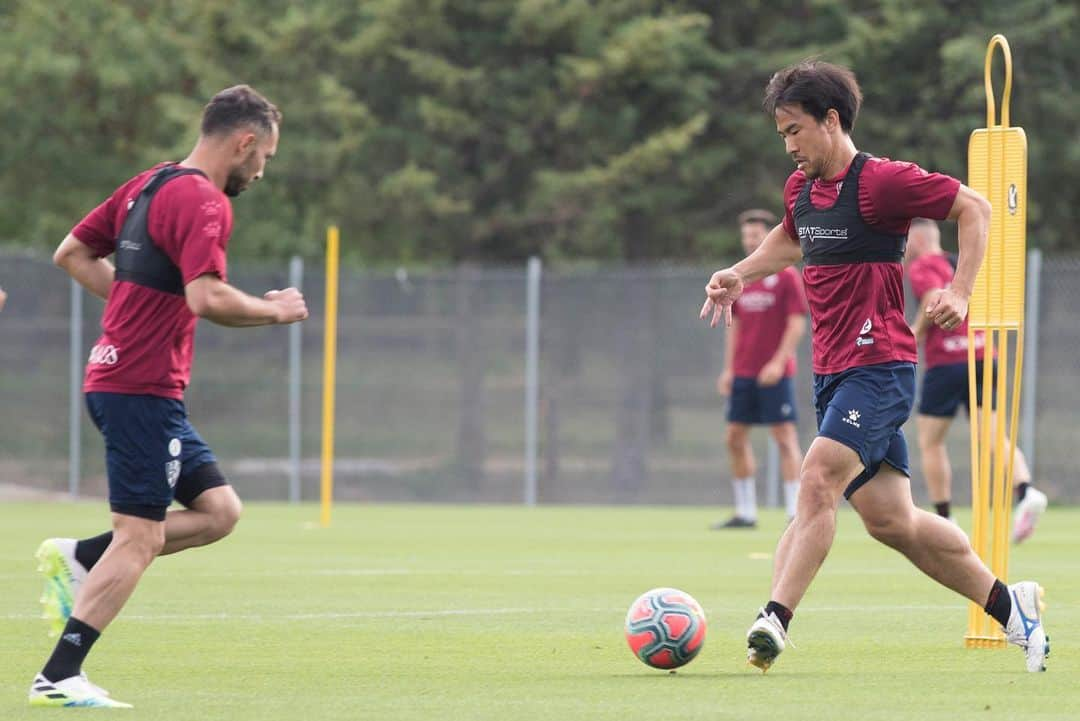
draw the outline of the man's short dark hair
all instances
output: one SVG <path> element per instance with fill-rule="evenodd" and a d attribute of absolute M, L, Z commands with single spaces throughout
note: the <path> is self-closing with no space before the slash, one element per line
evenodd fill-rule
<path fill-rule="evenodd" d="M 862 94 L 853 72 L 848 68 L 818 60 L 808 59 L 783 69 L 773 75 L 766 88 L 763 105 L 770 116 L 775 116 L 776 109 L 785 105 L 798 105 L 819 122 L 824 121 L 829 109 L 835 109 L 838 113 L 842 130 L 851 133 L 862 101 Z"/>
<path fill-rule="evenodd" d="M 274 125 L 280 125 L 282 117 L 281 113 L 276 106 L 248 85 L 238 85 L 223 90 L 216 94 L 204 108 L 201 125 L 201 133 L 206 136 L 227 133 L 244 126 L 253 126 L 261 132 L 269 133 Z"/>
<path fill-rule="evenodd" d="M 749 223 L 758 223 L 771 230 L 777 224 L 778 220 L 775 214 L 767 210 L 761 209 L 750 209 L 739 214 L 737 221 L 740 226 Z"/>

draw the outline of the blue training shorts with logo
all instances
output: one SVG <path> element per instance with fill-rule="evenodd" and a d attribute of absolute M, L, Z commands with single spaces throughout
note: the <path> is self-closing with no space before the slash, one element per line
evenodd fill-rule
<path fill-rule="evenodd" d="M 89 391 L 85 398 L 91 419 L 104 436 L 110 505 L 113 512 L 159 521 L 164 520 L 167 509 L 174 499 L 188 506 L 203 491 L 226 483 L 213 453 L 189 422 L 182 401 L 154 396 Z"/>
<path fill-rule="evenodd" d="M 955 416 L 962 403 L 969 416 L 971 407 L 969 395 L 968 364 L 964 362 L 938 366 L 928 369 L 923 377 L 918 413 L 922 415 L 951 418 Z M 983 395 L 983 362 L 979 359 L 976 363 L 976 404 L 981 407 Z M 996 406 L 996 388 L 997 364 L 994 360 L 991 370 L 991 409 Z"/>
<path fill-rule="evenodd" d="M 884 461 L 905 475 L 910 476 L 907 444 L 902 429 L 911 412 L 915 394 L 915 365 L 907 362 L 891 362 L 847 369 L 839 373 L 814 376 L 814 396 L 819 436 L 829 438 L 849 447 L 858 454 L 865 469 L 846 488 L 844 495 L 848 498 L 879 471 Z"/>
<path fill-rule="evenodd" d="M 774 424 L 797 421 L 792 377 L 784 377 L 774 386 L 760 386 L 754 377 L 735 377 L 732 382 L 727 418 L 729 422 L 749 424 Z"/>

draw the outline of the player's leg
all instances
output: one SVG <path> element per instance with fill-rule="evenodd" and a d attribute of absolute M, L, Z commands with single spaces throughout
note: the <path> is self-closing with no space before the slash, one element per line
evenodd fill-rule
<path fill-rule="evenodd" d="M 927 415 L 920 413 L 916 419 L 922 471 L 926 482 L 930 500 L 938 515 L 947 518 L 951 518 L 951 494 L 952 472 L 945 439 L 953 418 Z"/>
<path fill-rule="evenodd" d="M 799 484 L 799 475 L 802 463 L 802 455 L 797 432 L 797 414 L 793 378 L 785 377 L 773 386 L 760 388 L 761 422 L 769 424 L 771 436 L 777 445 L 779 454 L 781 479 L 784 485 L 785 509 L 789 520 L 795 514 Z"/>
<path fill-rule="evenodd" d="M 734 501 L 734 512 L 731 518 L 712 524 L 712 529 L 752 528 L 756 526 L 757 507 L 756 500 L 756 466 L 750 436 L 751 425 L 759 422 L 759 411 L 755 379 L 735 377 L 728 402 L 726 437 Z"/>
<path fill-rule="evenodd" d="M 857 490 L 850 499 L 870 534 L 876 539 L 905 555 L 916 567 L 941 584 L 979 604 L 1002 625 L 1010 642 L 1020 646 L 1025 652 L 1027 670 L 1033 671 L 1045 670 L 1045 659 L 1049 652 L 1049 642 L 1041 623 L 1041 587 L 1032 581 L 1020 582 L 1007 586 L 993 575 L 974 552 L 966 535 L 954 524 L 939 516 L 917 508 L 912 499 L 907 475 L 884 463 L 872 480 Z"/>
<path fill-rule="evenodd" d="M 797 509 L 797 501 L 800 483 L 799 478 L 803 459 L 796 425 L 793 421 L 771 425 L 770 431 L 779 451 L 781 476 L 783 480 L 785 507 L 788 519 L 793 518 Z"/>
<path fill-rule="evenodd" d="M 966 404 L 968 400 L 968 371 L 966 363 L 940 365 L 928 369 L 923 377 L 917 419 L 918 442 L 921 454 L 921 467 L 931 501 L 937 513 L 944 517 L 951 517 L 951 496 L 952 470 L 945 442 L 945 438 L 951 423 L 962 403 Z"/>

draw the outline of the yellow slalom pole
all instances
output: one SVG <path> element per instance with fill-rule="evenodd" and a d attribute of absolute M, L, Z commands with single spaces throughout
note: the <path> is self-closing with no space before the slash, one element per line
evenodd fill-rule
<path fill-rule="evenodd" d="M 324 347 L 323 400 L 321 470 L 321 524 L 323 528 L 330 526 L 333 489 L 334 437 L 335 419 L 334 405 L 335 399 L 336 341 L 338 288 L 339 230 L 337 226 L 329 226 L 327 230 L 326 263 L 326 287 Z"/>

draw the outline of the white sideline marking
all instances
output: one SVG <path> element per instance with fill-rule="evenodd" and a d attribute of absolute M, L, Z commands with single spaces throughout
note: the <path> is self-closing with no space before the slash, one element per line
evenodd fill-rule
<path fill-rule="evenodd" d="M 378 611 L 336 612 L 277 614 L 218 613 L 214 614 L 134 614 L 121 616 L 123 620 L 154 622 L 222 621 L 286 621 L 438 617 L 568 613 L 579 613 L 584 612 L 623 615 L 626 609 L 610 608 L 555 607 L 551 608 L 524 607 L 520 608 L 476 608 L 397 611 L 393 610 Z M 860 605 L 801 608 L 801 613 L 848 613 L 854 611 L 954 611 L 965 609 L 965 604 L 937 605 L 900 605 L 872 606 Z M 748 613 L 746 607 L 706 607 L 708 613 Z M 0 616 L 4 620 L 40 620 L 40 614 L 12 613 Z"/>

